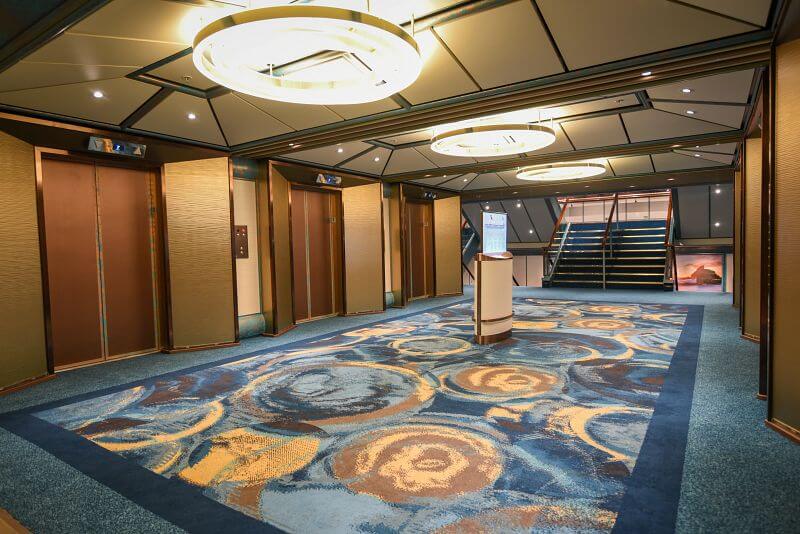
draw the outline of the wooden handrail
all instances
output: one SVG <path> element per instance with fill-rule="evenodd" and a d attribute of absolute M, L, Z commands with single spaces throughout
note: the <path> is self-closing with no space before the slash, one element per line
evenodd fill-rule
<path fill-rule="evenodd" d="M 605 230 L 602 242 L 602 249 L 605 249 L 614 215 L 618 205 L 619 193 L 615 193 L 614 199 Z"/>
<path fill-rule="evenodd" d="M 667 213 L 667 218 L 666 222 L 665 229 L 664 245 L 668 247 L 670 239 L 670 234 L 672 218 L 672 195 L 670 192 Z"/>
<path fill-rule="evenodd" d="M 550 239 L 547 246 L 544 251 L 547 252 L 552 248 L 554 240 L 559 228 L 568 206 L 570 202 L 565 202 L 560 214 L 556 222 Z"/>

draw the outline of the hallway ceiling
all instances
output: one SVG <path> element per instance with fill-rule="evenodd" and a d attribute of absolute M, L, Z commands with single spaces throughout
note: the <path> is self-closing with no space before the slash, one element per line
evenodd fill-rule
<path fill-rule="evenodd" d="M 95 10 L 42 42 L 0 73 L 0 106 L 2 110 L 162 137 L 231 150 L 236 155 L 277 158 L 385 178 L 391 181 L 412 180 L 459 191 L 519 185 L 514 172 L 519 165 L 610 155 L 608 177 L 733 165 L 736 135 L 748 118 L 764 56 L 746 48 L 768 39 L 774 9 L 770 0 L 731 2 L 727 0 L 415 0 L 371 0 L 372 11 L 408 28 L 412 16 L 425 63 L 420 79 L 395 97 L 367 104 L 344 106 L 311 106 L 263 100 L 218 87 L 198 73 L 192 64 L 190 43 L 201 22 L 243 8 L 247 0 L 94 0 Z M 544 150 L 503 159 L 447 157 L 429 150 L 430 127 L 444 122 L 441 117 L 460 118 L 492 114 L 499 107 L 550 109 L 557 119 L 557 142 Z M 541 92 L 587 82 L 625 70 L 614 83 L 574 91 L 581 96 L 555 101 Z M 737 50 L 735 58 L 704 68 L 697 58 L 712 50 Z M 304 1 L 365 9 L 366 0 Z M 530 89 L 539 91 L 531 102 L 511 101 Z M 284 3 L 280 1 L 252 0 L 251 6 Z M 678 66 L 685 56 L 695 63 Z M 640 76 L 642 70 L 653 70 L 652 76 Z"/>

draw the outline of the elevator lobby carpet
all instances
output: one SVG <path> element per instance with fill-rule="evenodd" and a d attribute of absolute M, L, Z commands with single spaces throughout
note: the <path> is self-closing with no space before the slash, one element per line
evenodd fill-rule
<path fill-rule="evenodd" d="M 515 298 L 514 338 L 484 348 L 472 344 L 471 302 L 462 302 L 233 358 L 12 413 L 0 419 L 1 425 L 170 523 L 192 532 L 247 531 L 335 532 L 526 532 L 531 531 L 634 532 L 675 529 L 703 311 L 701 306 L 671 304 L 599 303 Z"/>

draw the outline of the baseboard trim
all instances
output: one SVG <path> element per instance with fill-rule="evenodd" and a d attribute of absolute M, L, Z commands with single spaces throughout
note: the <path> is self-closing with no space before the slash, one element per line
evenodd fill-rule
<path fill-rule="evenodd" d="M 163 349 L 162 352 L 169 354 L 177 353 L 190 352 L 215 349 L 222 348 L 227 348 L 237 346 L 241 343 L 238 340 L 233 342 L 228 342 L 216 344 L 198 345 L 197 346 L 181 347 Z"/>
<path fill-rule="evenodd" d="M 760 337 L 749 334 L 741 333 L 741 338 L 752 342 L 758 344 L 760 344 Z"/>
<path fill-rule="evenodd" d="M 345 316 L 354 316 L 367 315 L 371 315 L 380 314 L 385 312 L 385 310 L 373 310 L 375 311 L 370 311 L 354 312 L 342 314 Z"/>
<path fill-rule="evenodd" d="M 435 298 L 449 297 L 459 296 L 463 296 L 463 289 L 461 292 L 447 293 L 437 294 L 436 293 Z"/>
<path fill-rule="evenodd" d="M 767 400 L 767 396 L 766 394 L 758 393 L 756 395 L 756 399 L 764 401 Z"/>
<path fill-rule="evenodd" d="M 54 373 L 52 374 L 48 374 L 33 378 L 24 380 L 22 381 L 0 389 L 0 396 L 10 394 L 56 378 L 58 376 Z"/>
<path fill-rule="evenodd" d="M 275 333 L 265 332 L 261 333 L 261 336 L 268 337 L 277 337 L 286 333 L 287 332 L 297 327 L 293 324 Z"/>
<path fill-rule="evenodd" d="M 474 341 L 478 344 L 488 344 L 498 342 L 510 338 L 513 331 L 509 330 L 507 331 L 490 335 L 482 336 L 474 335 Z"/>
<path fill-rule="evenodd" d="M 797 444 L 800 444 L 800 430 L 794 428 L 777 420 L 765 420 L 766 426 L 787 438 Z"/>

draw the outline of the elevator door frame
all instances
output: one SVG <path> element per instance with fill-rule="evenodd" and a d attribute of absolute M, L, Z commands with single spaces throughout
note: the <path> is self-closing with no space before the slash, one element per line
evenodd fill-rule
<path fill-rule="evenodd" d="M 35 147 L 34 152 L 37 210 L 37 217 L 45 331 L 45 341 L 47 368 L 49 374 L 59 371 L 100 364 L 144 355 L 162 351 L 165 347 L 171 325 L 169 316 L 168 273 L 166 266 L 167 251 L 162 193 L 163 187 L 160 166 L 140 161 L 122 161 L 93 157 L 65 150 L 40 147 Z M 102 358 L 56 367 L 54 362 L 52 321 L 48 272 L 43 183 L 43 159 L 85 164 L 104 167 L 115 167 L 152 173 L 149 182 L 150 192 L 151 262 L 153 275 L 155 347 L 134 353 L 108 356 L 105 338 Z M 101 322 L 104 317 L 101 313 Z"/>
<path fill-rule="evenodd" d="M 327 187 L 318 187 L 289 181 L 289 222 L 290 250 L 291 281 L 292 323 L 296 325 L 331 317 L 346 315 L 346 300 L 344 242 L 344 226 L 343 217 L 344 209 L 341 190 Z M 300 320 L 296 320 L 295 299 L 295 278 L 294 274 L 295 260 L 294 256 L 293 229 L 292 190 L 301 190 L 319 193 L 333 194 L 338 201 L 338 220 L 337 224 L 339 228 L 339 283 L 338 283 L 340 310 L 334 310 L 332 314 Z M 336 299 L 334 298 L 334 308 L 336 308 Z"/>
<path fill-rule="evenodd" d="M 429 298 L 434 298 L 436 295 L 436 268 L 435 225 L 435 215 L 433 207 L 433 201 L 418 199 L 412 199 L 405 197 L 402 203 L 402 222 L 401 226 L 402 234 L 402 263 L 403 267 L 402 280 L 402 287 L 403 303 L 404 307 L 408 302 Z M 431 282 L 430 293 L 426 295 L 415 297 L 411 297 L 411 278 L 412 274 L 411 259 L 411 245 L 410 240 L 411 232 L 410 223 L 408 215 L 408 204 L 418 204 L 430 206 L 431 260 L 432 269 L 431 274 Z"/>

